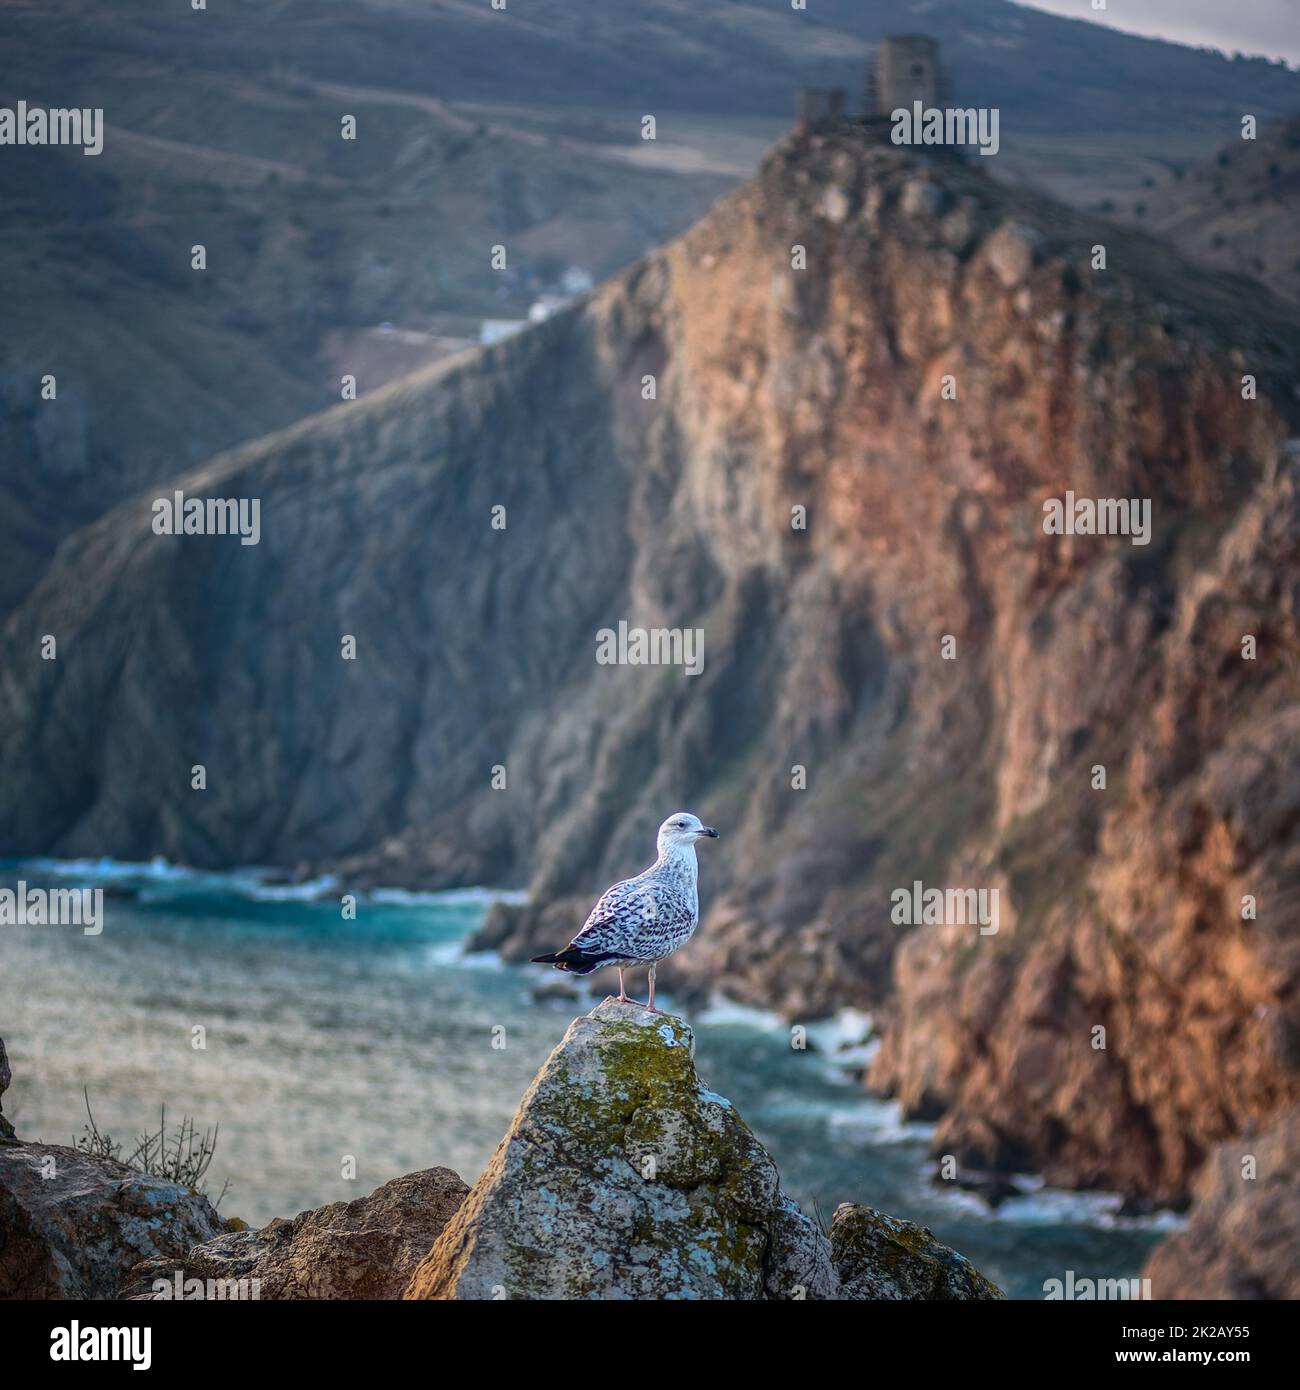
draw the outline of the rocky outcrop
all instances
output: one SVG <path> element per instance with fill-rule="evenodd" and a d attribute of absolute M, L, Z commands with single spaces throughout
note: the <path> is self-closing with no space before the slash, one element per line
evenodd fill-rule
<path fill-rule="evenodd" d="M 781 1195 L 776 1167 L 728 1101 L 705 1090 L 694 1070 L 692 1031 L 676 1019 L 608 1000 L 593 1013 L 574 1022 L 525 1095 L 512 1125 L 473 1191 L 416 1272 L 405 1295 L 414 1299 L 704 1298 L 831 1297 L 837 1289 L 827 1239 Z"/>
<path fill-rule="evenodd" d="M 863 1206 L 845 1204 L 836 1209 L 831 1228 L 832 1256 L 842 1282 L 841 1297 L 874 1300 L 985 1300 L 1005 1298 L 1003 1292 L 975 1268 L 966 1257 L 939 1243 L 928 1229 Z"/>
<path fill-rule="evenodd" d="M 1166 1239 L 1150 1256 L 1143 1275 L 1151 1281 L 1152 1296 L 1159 1299 L 1300 1299 L 1300 1109 L 1291 1108 L 1264 1131 L 1217 1147 L 1195 1184 L 1197 1200 L 1186 1228 Z"/>
<path fill-rule="evenodd" d="M 829 1239 L 781 1190 L 775 1164 L 728 1101 L 704 1087 L 694 1069 L 694 1034 L 679 1019 L 609 1000 L 571 1026 L 524 1096 L 514 1121 L 483 1175 L 410 1281 L 407 1299 L 827 1299 L 841 1297 L 920 1297 L 932 1284 L 933 1242 L 910 1247 L 902 1236 L 889 1248 L 853 1238 L 844 1244 L 855 1291 L 843 1293 Z"/>
<path fill-rule="evenodd" d="M 12 1072 L 5 1048 L 3 1039 L 0 1039 L 0 1144 L 11 1142 L 16 1142 L 16 1133 L 12 1124 L 3 1114 L 3 1094 L 8 1088 L 12 1079 Z"/>
<path fill-rule="evenodd" d="M 289 1220 L 278 1219 L 259 1230 L 229 1232 L 190 1249 L 181 1259 L 155 1258 L 135 1267 L 121 1297 L 142 1300 L 184 1297 L 186 1288 L 203 1291 L 188 1296 L 212 1297 L 211 1289 L 228 1290 L 243 1286 L 242 1296 L 270 1300 L 379 1300 L 400 1298 L 415 1269 L 470 1191 L 458 1175 L 446 1168 L 432 1168 L 390 1181 L 363 1198 L 306 1211 Z"/>
<path fill-rule="evenodd" d="M 0 1299 L 114 1298 L 132 1267 L 145 1258 L 181 1256 L 188 1248 L 214 1237 L 226 1227 L 206 1197 L 166 1180 L 141 1173 L 119 1162 L 61 1146 L 19 1142 L 0 1145 Z"/>
<path fill-rule="evenodd" d="M 1296 329 L 1247 283 L 1187 268 L 1158 244 L 993 182 L 975 160 L 932 162 L 847 129 L 792 137 L 691 233 L 536 329 L 221 457 L 182 482 L 187 495 L 260 499 L 262 540 L 152 534 L 147 498 L 78 533 L 0 635 L 0 841 L 8 850 L 330 867 L 352 882 L 528 884 L 533 905 L 498 908 L 481 939 L 517 959 L 566 939 L 600 888 L 640 867 L 664 808 L 689 804 L 725 832 L 701 884 L 706 917 L 675 973 L 790 1014 L 870 1004 L 888 1028 L 874 1078 L 913 1114 L 946 1115 L 940 1141 L 967 1166 L 1039 1166 L 1055 1181 L 1178 1198 L 1210 1146 L 1287 1102 L 1298 1078 L 1295 748 L 1300 531 L 1294 465 Z M 703 672 L 596 662 L 597 631 L 620 624 L 701 630 Z M 998 932 L 891 921 L 892 895 L 916 883 L 1000 893 Z M 1149 540 L 1044 532 L 1043 502 L 1066 495 L 1150 502 Z M 41 660 L 42 634 L 59 635 L 59 659 Z"/>

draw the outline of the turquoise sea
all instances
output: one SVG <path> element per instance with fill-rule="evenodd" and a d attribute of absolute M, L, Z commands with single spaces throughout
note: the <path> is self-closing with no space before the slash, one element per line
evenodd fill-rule
<path fill-rule="evenodd" d="M 0 926 L 0 1027 L 15 1073 L 4 1103 L 22 1138 L 67 1144 L 83 1129 L 87 1087 L 97 1123 L 129 1148 L 165 1102 L 170 1120 L 189 1114 L 200 1128 L 220 1126 L 209 1191 L 231 1184 L 221 1210 L 254 1223 L 365 1193 L 396 1175 L 434 1165 L 450 1166 L 472 1183 L 502 1135 L 524 1089 L 573 1016 L 595 1000 L 536 1002 L 532 990 L 559 977 L 543 967 L 504 965 L 492 954 L 466 954 L 462 945 L 492 896 L 478 891 L 428 895 L 379 892 L 360 899 L 356 921 L 344 921 L 330 884 L 275 886 L 263 872 L 205 874 L 166 866 L 9 860 L 0 867 L 0 885 L 91 885 L 106 888 L 104 931 L 88 937 L 72 926 Z M 828 1221 L 839 1201 L 862 1202 L 924 1223 L 1017 1297 L 1040 1298 L 1049 1277 L 1132 1278 L 1173 1217 L 1121 1220 L 1115 1196 L 1031 1190 L 991 1211 L 976 1197 L 931 1182 L 926 1126 L 901 1124 L 896 1107 L 865 1095 L 851 1071 L 863 1056 L 868 1021 L 854 1014 L 810 1026 L 807 1050 L 793 1049 L 788 1026 L 720 1000 L 688 1017 L 697 1032 L 697 1067 L 708 1086 L 729 1097 L 776 1158 L 787 1192 Z"/>

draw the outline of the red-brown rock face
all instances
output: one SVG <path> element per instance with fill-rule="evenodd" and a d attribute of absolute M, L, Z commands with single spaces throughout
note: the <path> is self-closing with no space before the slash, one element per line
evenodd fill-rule
<path fill-rule="evenodd" d="M 1282 1111 L 1266 1130 L 1223 1143 L 1210 1155 L 1195 1184 L 1197 1203 L 1187 1228 L 1167 1238 L 1151 1255 L 1144 1271 L 1156 1299 L 1300 1299 L 1300 1111 L 1293 1107 Z"/>
<path fill-rule="evenodd" d="M 877 841 L 835 875 L 819 923 L 744 964 L 767 912 L 736 893 L 734 916 L 704 935 L 691 963 L 696 972 L 729 957 L 758 981 L 751 998 L 811 994 L 815 1003 L 889 932 L 889 893 L 918 879 L 938 887 L 999 889 L 996 935 L 972 926 L 925 926 L 901 947 L 889 1044 L 875 1071 L 913 1110 L 945 1112 L 938 1151 L 997 1166 L 1033 1163 L 1060 1181 L 1169 1197 L 1183 1192 L 1210 1143 L 1266 1115 L 1295 1091 L 1300 705 L 1297 705 L 1297 468 L 1278 452 L 1283 428 L 1271 405 L 1242 398 L 1263 342 L 1217 319 L 1207 288 L 1176 270 L 1164 276 L 1150 247 L 1115 244 L 1106 229 L 1063 226 L 1047 208 L 1002 208 L 978 178 L 942 169 L 934 182 L 885 158 L 862 164 L 831 143 L 810 158 L 791 151 L 771 163 L 756 208 L 742 198 L 669 254 L 682 346 L 682 397 L 710 532 L 724 530 L 723 460 L 743 453 L 741 422 L 749 422 L 759 505 L 775 538 L 784 506 L 807 495 L 813 539 L 790 587 L 829 573 L 839 588 L 820 608 L 819 637 L 789 654 L 803 685 L 787 690 L 786 717 L 799 744 L 833 732 L 850 711 L 840 643 L 825 641 L 825 609 L 856 616 L 877 647 L 867 660 L 885 697 L 855 730 L 841 767 L 816 769 L 838 786 L 840 816 L 824 802 L 810 827 L 834 837 L 841 816 L 872 824 Z M 1149 539 L 1044 535 L 1042 501 L 1070 490 L 1080 497 L 1150 499 Z M 767 248 L 806 243 L 811 272 L 772 274 L 768 295 L 752 293 Z M 1093 271 L 1093 246 L 1107 244 L 1109 272 Z M 940 640 L 955 638 L 955 660 L 941 660 Z"/>
<path fill-rule="evenodd" d="M 361 882 L 529 883 L 534 906 L 495 914 L 483 936 L 515 958 L 569 938 L 601 888 L 643 867 L 664 813 L 688 805 L 724 832 L 702 862 L 703 927 L 676 962 L 677 978 L 795 1014 L 855 1003 L 880 1008 L 888 1029 L 874 1078 L 916 1111 L 945 1115 L 939 1144 L 968 1162 L 1040 1165 L 1055 1179 L 1178 1196 L 1210 1144 L 1294 1095 L 1296 1070 L 1297 467 L 1287 454 L 1296 336 L 1246 284 L 1189 269 L 1156 244 L 1000 186 L 973 162 L 924 162 L 848 130 L 790 140 L 689 234 L 539 329 L 226 456 L 185 481 L 190 493 L 260 497 L 263 539 L 256 549 L 150 534 L 147 500 L 81 533 L 5 630 L 0 666 L 0 836 L 15 850 L 327 866 Z M 596 632 L 619 622 L 703 631 L 704 671 L 596 664 Z M 894 894 L 913 886 L 998 892 L 997 931 L 893 921 Z M 1131 498 L 1145 538 L 1045 533 L 1044 501 Z M 198 760 L 212 765 L 205 798 L 175 772 Z M 40 634 L 60 632 L 59 662 L 39 661 Z M 339 660 L 342 633 L 357 634 L 359 661 Z"/>

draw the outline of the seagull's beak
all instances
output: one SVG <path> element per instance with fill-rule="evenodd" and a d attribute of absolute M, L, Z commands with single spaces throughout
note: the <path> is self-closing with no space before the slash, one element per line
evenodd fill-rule
<path fill-rule="evenodd" d="M 699 836 L 717 839 L 720 833 L 715 829 L 710 827 L 702 827 L 699 832 Z"/>

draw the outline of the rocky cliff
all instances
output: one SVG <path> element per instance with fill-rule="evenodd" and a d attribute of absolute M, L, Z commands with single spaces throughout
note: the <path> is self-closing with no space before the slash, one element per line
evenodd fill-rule
<path fill-rule="evenodd" d="M 1144 1271 L 1156 1299 L 1300 1299 L 1300 1109 L 1289 1107 L 1266 1128 L 1215 1147 L 1195 1183 L 1196 1201 L 1187 1228 L 1167 1238 L 1152 1254 Z"/>
<path fill-rule="evenodd" d="M 1296 332 L 1248 283 L 1188 268 L 1157 244 L 993 183 L 975 161 L 930 161 L 843 129 L 793 136 L 688 235 L 536 329 L 221 457 L 179 483 L 190 496 L 259 498 L 262 540 L 153 534 L 148 495 L 78 534 L 5 628 L 0 648 L 0 847 L 16 851 L 340 868 L 354 882 L 526 884 L 534 905 L 495 916 L 483 938 L 516 958 L 569 933 L 605 884 L 642 866 L 665 807 L 691 805 L 725 832 L 703 880 L 706 920 L 677 975 L 791 1013 L 887 1002 L 888 1039 L 874 1075 L 914 1113 L 945 1116 L 940 1145 L 970 1165 L 1043 1166 L 1053 1179 L 1178 1197 L 1210 1144 L 1269 1114 L 1296 1089 L 1297 504 L 1292 422 Z M 597 664 L 597 631 L 620 623 L 701 631 L 704 669 Z M 893 894 L 914 884 L 999 892 L 997 932 L 891 921 Z M 1147 539 L 1045 533 L 1043 502 L 1068 494 L 1150 503 Z M 58 660 L 41 660 L 42 635 L 58 636 Z"/>

